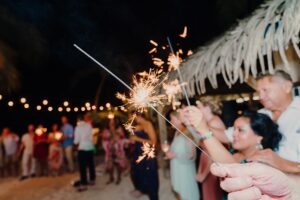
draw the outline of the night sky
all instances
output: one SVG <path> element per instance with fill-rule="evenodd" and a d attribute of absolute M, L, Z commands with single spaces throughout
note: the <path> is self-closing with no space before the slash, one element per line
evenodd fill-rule
<path fill-rule="evenodd" d="M 20 77 L 19 89 L 7 94 L 8 98 L 18 98 L 24 95 L 33 101 L 40 101 L 45 97 L 57 103 L 67 100 L 75 104 L 82 103 L 88 101 L 93 102 L 101 79 L 105 78 L 105 83 L 100 95 L 99 105 L 108 101 L 116 103 L 115 96 L 116 91 L 126 91 L 126 89 L 109 76 L 100 68 L 73 47 L 74 42 L 87 51 L 128 83 L 133 73 L 152 67 L 148 52 L 152 47 L 148 40 L 152 39 L 161 44 L 166 44 L 166 37 L 169 36 L 174 43 L 179 43 L 184 50 L 194 49 L 212 40 L 221 34 L 236 22 L 237 18 L 242 18 L 250 14 L 263 0 L 168 0 L 136 1 L 100 0 L 96 1 L 54 0 L 50 1 L 42 0 L 0 0 L 0 42 L 12 49 L 12 56 L 8 57 L 19 73 Z M 188 36 L 185 40 L 178 37 L 184 26 L 188 26 Z"/>

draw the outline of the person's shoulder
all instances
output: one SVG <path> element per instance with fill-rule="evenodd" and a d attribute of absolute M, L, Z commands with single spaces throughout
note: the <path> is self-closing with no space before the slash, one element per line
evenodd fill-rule
<path fill-rule="evenodd" d="M 294 97 L 293 102 L 292 100 L 291 107 L 294 108 L 299 109 L 300 111 L 300 97 Z"/>

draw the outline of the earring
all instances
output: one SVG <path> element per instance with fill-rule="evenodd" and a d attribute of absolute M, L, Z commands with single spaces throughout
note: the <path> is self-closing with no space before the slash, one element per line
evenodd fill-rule
<path fill-rule="evenodd" d="M 256 149 L 258 150 L 262 150 L 263 148 L 262 144 L 260 143 L 262 142 L 258 142 L 256 145 Z"/>

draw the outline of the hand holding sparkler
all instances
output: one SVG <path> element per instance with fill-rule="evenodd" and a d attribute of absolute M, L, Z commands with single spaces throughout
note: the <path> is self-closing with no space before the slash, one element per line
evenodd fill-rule
<path fill-rule="evenodd" d="M 183 122 L 186 126 L 190 126 L 194 128 L 199 134 L 205 134 L 210 131 L 209 130 L 207 123 L 204 118 L 202 111 L 198 108 L 194 106 L 189 106 L 181 110 L 181 118 Z"/>

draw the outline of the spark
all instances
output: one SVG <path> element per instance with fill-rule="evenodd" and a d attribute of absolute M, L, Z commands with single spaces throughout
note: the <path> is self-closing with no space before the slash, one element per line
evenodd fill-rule
<path fill-rule="evenodd" d="M 179 35 L 180 37 L 185 38 L 187 37 L 187 26 L 185 26 L 184 29 L 183 33 Z"/>
<path fill-rule="evenodd" d="M 153 64 L 159 67 L 161 67 L 164 63 L 164 61 L 162 59 L 158 58 L 154 58 L 156 57 L 152 58 Z"/>
<path fill-rule="evenodd" d="M 133 76 L 133 86 L 131 91 L 129 95 L 129 97 L 127 97 L 123 94 L 117 93 L 117 98 L 121 99 L 129 108 L 133 108 L 139 112 L 143 112 L 146 107 L 153 106 L 161 105 L 163 104 L 162 100 L 166 98 L 165 95 L 161 94 L 157 94 L 156 87 L 162 83 L 159 83 L 160 79 L 159 79 L 161 71 L 160 69 L 159 71 L 155 70 L 150 70 L 149 73 L 143 72 Z"/>
<path fill-rule="evenodd" d="M 183 60 L 179 57 L 179 52 L 178 52 L 175 54 L 171 53 L 168 58 L 169 71 L 176 70 L 178 69 L 180 64 Z"/>
<path fill-rule="evenodd" d="M 188 50 L 187 55 L 188 56 L 192 55 L 193 53 L 193 51 L 192 50 Z"/>
<path fill-rule="evenodd" d="M 136 161 L 136 163 L 138 163 L 142 161 L 143 159 L 148 158 L 146 159 L 154 158 L 155 156 L 155 146 L 153 145 L 148 144 L 150 143 L 143 143 L 143 146 L 141 148 L 143 152 L 141 156 L 140 155 Z"/>
<path fill-rule="evenodd" d="M 159 46 L 158 45 L 155 41 L 151 40 L 150 39 L 150 43 L 155 46 Z"/>
<path fill-rule="evenodd" d="M 157 48 L 155 48 L 151 49 L 148 53 L 150 54 L 155 53 L 157 52 Z"/>
<path fill-rule="evenodd" d="M 135 126 L 132 125 L 136 117 L 136 114 L 133 114 L 131 118 L 124 124 L 123 123 L 124 128 L 132 134 L 134 135 Z"/>

